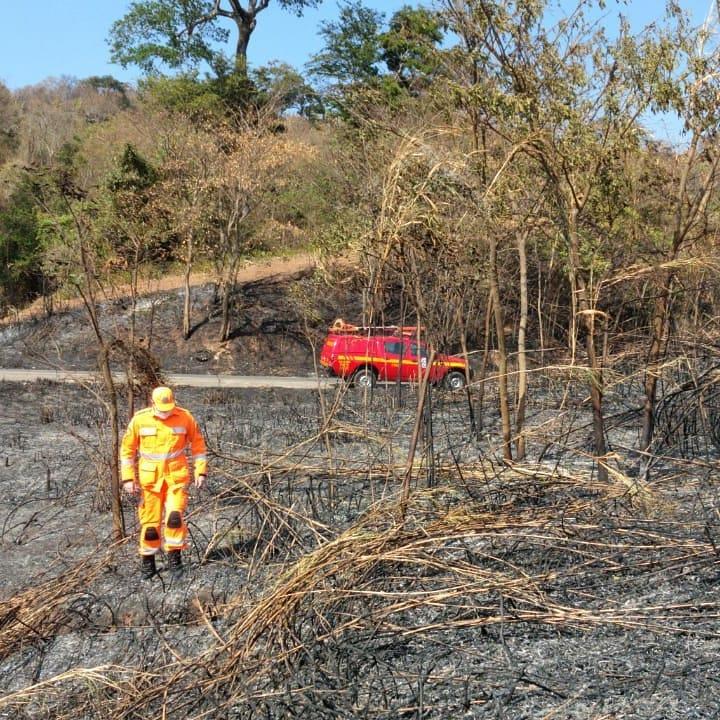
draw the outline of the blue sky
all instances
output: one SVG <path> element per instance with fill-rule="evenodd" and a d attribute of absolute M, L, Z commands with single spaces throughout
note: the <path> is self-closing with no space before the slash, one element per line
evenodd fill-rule
<path fill-rule="evenodd" d="M 0 81 L 12 89 L 38 83 L 50 77 L 70 76 L 78 78 L 109 74 L 123 81 L 134 82 L 139 75 L 134 68 L 125 69 L 109 63 L 109 50 L 106 40 L 111 24 L 127 11 L 131 0 L 47 0 L 43 3 L 34 3 L 27 0 L 0 0 Z M 251 39 L 248 58 L 251 66 L 263 65 L 272 60 L 284 61 L 301 70 L 311 55 L 321 49 L 322 43 L 317 33 L 320 23 L 338 18 L 338 0 L 324 0 L 320 8 L 307 10 L 301 19 L 273 4 L 259 15 L 256 29 Z M 639 32 L 645 25 L 664 16 L 664 0 L 608 0 L 603 16 L 608 25 L 614 24 L 619 10 L 629 17 L 635 30 Z M 365 5 L 385 12 L 388 17 L 402 6 L 420 4 L 413 0 L 364 0 Z M 695 22 L 702 23 L 710 6 L 710 0 L 680 0 L 680 4 L 689 11 Z M 574 0 L 558 0 L 563 7 L 575 6 Z M 663 128 L 657 128 L 658 134 L 663 135 Z M 424 4 L 431 5 L 433 0 L 427 0 Z"/>
<path fill-rule="evenodd" d="M 12 89 L 40 82 L 49 77 L 71 76 L 82 78 L 94 75 L 110 74 L 121 80 L 133 82 L 137 77 L 137 71 L 109 64 L 109 52 L 106 40 L 112 22 L 122 16 L 130 5 L 129 0 L 47 0 L 41 4 L 23 0 L 0 0 L 0 80 Z M 259 15 L 257 27 L 250 44 L 249 60 L 252 66 L 262 65 L 272 60 L 282 60 L 301 70 L 310 55 L 320 50 L 321 44 L 317 31 L 321 20 L 331 20 L 337 17 L 338 7 L 336 0 L 325 0 L 319 9 L 307 10 L 304 17 L 300 19 L 273 4 Z M 638 30 L 664 12 L 664 0 L 628 0 L 619 4 Z M 417 5 L 413 0 L 364 0 L 365 5 L 382 11 L 389 15 L 404 5 Z M 709 0 L 680 0 L 681 5 L 689 10 L 698 23 L 703 21 L 709 7 Z M 606 12 L 610 18 L 618 13 L 614 0 L 609 0 Z"/>
<path fill-rule="evenodd" d="M 0 81 L 12 89 L 38 83 L 49 77 L 72 76 L 79 78 L 109 74 L 123 81 L 133 82 L 139 75 L 132 67 L 126 70 L 109 62 L 109 49 L 106 41 L 111 24 L 124 15 L 130 5 L 129 0 L 47 0 L 41 4 L 26 0 L 0 0 Z M 301 70 L 310 55 L 320 50 L 322 45 L 317 33 L 320 22 L 335 19 L 339 13 L 336 0 L 325 0 L 319 8 L 306 10 L 302 19 L 274 4 L 258 15 L 257 26 L 251 39 L 248 59 L 252 66 L 262 65 L 272 60 L 282 60 Z M 410 0 L 364 0 L 363 4 L 389 14 L 404 6 L 418 4 Z"/>

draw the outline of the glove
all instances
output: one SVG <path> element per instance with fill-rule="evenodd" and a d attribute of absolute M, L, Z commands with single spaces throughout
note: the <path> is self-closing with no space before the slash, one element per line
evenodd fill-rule
<path fill-rule="evenodd" d="M 200 487 L 201 489 L 204 484 L 206 480 L 206 474 L 200 474 L 195 477 L 194 484 L 199 490 Z"/>
<path fill-rule="evenodd" d="M 131 480 L 123 481 L 122 486 L 123 491 L 129 494 L 134 494 L 137 492 L 137 488 L 135 484 L 135 481 Z"/>

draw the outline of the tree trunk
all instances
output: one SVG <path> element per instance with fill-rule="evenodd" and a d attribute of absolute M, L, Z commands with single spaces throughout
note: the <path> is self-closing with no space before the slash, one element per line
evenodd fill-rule
<path fill-rule="evenodd" d="M 527 393 L 527 373 L 526 338 L 528 315 L 527 259 L 526 246 L 527 232 L 521 232 L 517 237 L 520 285 L 520 313 L 518 333 L 518 370 L 517 393 L 516 422 L 516 454 L 518 460 L 524 460 L 526 452 L 526 442 L 524 432 L 524 428 Z"/>
<path fill-rule="evenodd" d="M 462 309 L 458 308 L 457 319 L 456 321 L 460 329 L 461 352 L 466 364 L 468 370 L 468 374 L 466 378 L 465 392 L 467 401 L 472 435 L 475 436 L 478 430 L 475 415 L 475 410 L 473 404 L 471 392 L 469 372 L 470 366 L 467 344 L 467 329 Z"/>
<path fill-rule="evenodd" d="M 483 357 L 478 380 L 477 419 L 477 430 L 482 429 L 483 423 L 483 412 L 485 388 L 485 381 L 487 373 L 487 368 L 489 360 L 491 328 L 491 319 L 493 315 L 493 302 L 492 293 L 488 292 L 485 311 L 484 326 L 484 340 Z"/>
<path fill-rule="evenodd" d="M 93 289 L 95 278 L 93 269 L 83 237 L 84 231 L 81 224 L 77 222 L 78 233 L 80 244 L 80 253 L 86 288 L 86 293 L 78 286 L 79 291 L 91 323 L 99 347 L 98 364 L 106 390 L 105 402 L 111 425 L 110 432 L 111 442 L 109 468 L 109 480 L 114 534 L 117 541 L 125 538 L 125 530 L 121 499 L 121 488 L 119 466 L 119 427 L 117 403 L 117 394 L 110 366 L 109 349 L 101 328 L 97 313 L 97 305 Z"/>
<path fill-rule="evenodd" d="M 655 410 L 658 380 L 660 376 L 660 364 L 663 352 L 667 321 L 672 278 L 672 274 L 668 274 L 658 295 L 655 299 L 651 324 L 651 330 L 650 345 L 648 351 L 644 381 L 645 398 L 644 399 L 640 443 L 639 449 L 644 452 L 649 450 L 654 434 L 655 424 Z"/>
<path fill-rule="evenodd" d="M 544 328 L 543 305 L 543 282 L 542 265 L 537 248 L 537 241 L 535 244 L 535 264 L 537 272 L 537 297 L 535 309 L 537 316 L 538 329 L 539 361 L 540 367 L 544 366 L 545 360 L 545 341 Z"/>
<path fill-rule="evenodd" d="M 403 482 L 401 490 L 400 508 L 400 518 L 402 525 L 405 522 L 410 492 L 410 486 L 414 461 L 416 450 L 424 415 L 424 409 L 426 401 L 430 374 L 436 355 L 435 351 L 431 350 L 427 366 L 421 377 L 421 381 L 418 388 L 418 402 L 416 412 L 415 421 L 411 437 Z"/>
<path fill-rule="evenodd" d="M 221 325 L 219 335 L 220 342 L 223 342 L 227 340 L 229 335 L 230 321 L 230 296 L 231 292 L 230 287 L 230 283 L 227 278 L 223 278 L 221 286 Z"/>
<path fill-rule="evenodd" d="M 504 335 L 504 313 L 500 303 L 497 260 L 497 241 L 491 235 L 489 264 L 490 276 L 490 292 L 492 300 L 497 340 L 498 358 L 498 386 L 503 442 L 503 457 L 507 460 L 512 460 L 512 434 L 508 395 L 507 368 L 507 356 Z"/>
<path fill-rule="evenodd" d="M 238 30 L 238 37 L 236 45 L 235 58 L 235 72 L 244 78 L 247 78 L 247 54 L 250 38 L 256 25 L 256 18 L 248 16 L 244 18 L 237 16 L 236 23 Z"/>
<path fill-rule="evenodd" d="M 137 243 L 135 248 L 133 265 L 131 269 L 131 312 L 129 342 L 129 349 L 126 372 L 127 380 L 127 403 L 128 413 L 131 418 L 135 410 L 135 350 L 137 339 L 137 312 L 139 263 L 140 249 Z"/>
<path fill-rule="evenodd" d="M 596 457 L 598 461 L 598 479 L 602 482 L 608 482 L 608 475 L 604 460 L 606 453 L 606 447 L 604 433 L 604 420 L 602 404 L 603 396 L 603 382 L 602 363 L 598 359 L 596 349 L 596 311 L 590 310 L 586 319 L 586 350 L 588 355 L 591 372 L 591 383 L 590 390 L 593 413 L 593 433 Z"/>
<path fill-rule="evenodd" d="M 125 538 L 125 529 L 121 498 L 121 485 L 119 469 L 120 432 L 118 412 L 117 394 L 110 367 L 108 346 L 102 341 L 99 356 L 99 364 L 106 392 L 106 407 L 109 415 L 111 444 L 110 453 L 110 479 L 111 501 L 114 534 L 116 541 Z"/>
<path fill-rule="evenodd" d="M 579 239 L 577 229 L 577 209 L 570 198 L 567 206 L 569 210 L 566 222 L 570 282 L 572 295 L 577 297 L 577 306 L 582 316 L 582 324 L 586 331 L 586 349 L 590 371 L 590 391 L 593 416 L 593 432 L 595 455 L 598 466 L 598 479 L 602 482 L 608 482 L 608 475 L 604 460 L 606 453 L 604 430 L 604 420 L 602 404 L 603 396 L 603 379 L 602 366 L 596 351 L 596 309 L 592 307 L 586 283 L 580 271 Z M 577 323 L 574 318 L 572 324 Z"/>
<path fill-rule="evenodd" d="M 186 257 L 183 282 L 184 290 L 183 313 L 183 335 L 185 340 L 189 339 L 191 328 L 191 275 L 193 259 L 193 238 L 191 234 L 186 241 Z"/>

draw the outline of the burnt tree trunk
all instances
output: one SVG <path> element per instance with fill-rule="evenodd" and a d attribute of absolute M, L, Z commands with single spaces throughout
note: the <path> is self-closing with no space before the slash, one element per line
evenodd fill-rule
<path fill-rule="evenodd" d="M 496 333 L 498 356 L 498 386 L 503 444 L 503 457 L 507 460 L 512 460 L 512 433 L 508 393 L 507 364 L 507 355 L 504 334 L 504 316 L 503 309 L 500 303 L 497 261 L 497 241 L 491 234 L 490 243 L 489 263 L 490 279 L 490 292 Z"/>
<path fill-rule="evenodd" d="M 85 245 L 84 234 L 85 230 L 76 217 L 80 247 L 80 253 L 86 289 L 77 286 L 98 343 L 98 366 L 105 388 L 105 396 L 104 400 L 109 418 L 111 443 L 109 464 L 109 481 L 114 534 L 116 541 L 125 538 L 125 527 L 121 499 L 121 487 L 119 467 L 119 427 L 117 394 L 110 366 L 110 350 L 98 319 L 96 298 L 93 289 L 95 274 L 90 255 Z"/>
<path fill-rule="evenodd" d="M 192 235 L 189 235 L 186 241 L 186 254 L 183 278 L 184 295 L 183 302 L 183 335 L 186 340 L 190 337 L 191 327 L 191 276 L 193 260 L 194 243 Z"/>
<path fill-rule="evenodd" d="M 524 231 L 518 235 L 517 242 L 520 283 L 520 314 L 517 340 L 518 346 L 518 372 L 516 418 L 516 455 L 518 460 L 524 460 L 526 453 L 526 443 L 524 431 L 525 416 L 527 397 L 527 374 L 526 337 L 528 317 L 527 257 L 526 244 L 528 233 Z"/>
<path fill-rule="evenodd" d="M 581 319 L 581 324 L 586 333 L 585 342 L 590 374 L 590 391 L 593 421 L 594 454 L 598 465 L 598 479 L 602 482 L 608 482 L 608 473 L 605 464 L 606 448 L 604 426 L 603 401 L 603 373 L 601 361 L 598 357 L 596 339 L 596 326 L 595 317 L 598 312 L 592 305 L 588 288 L 580 268 L 579 238 L 577 226 L 578 211 L 571 199 L 566 206 L 570 208 L 566 220 L 570 284 L 573 297 L 577 297 L 577 305 Z"/>
<path fill-rule="evenodd" d="M 484 321 L 484 338 L 483 357 L 478 378 L 477 421 L 477 430 L 482 429 L 483 423 L 483 412 L 485 388 L 485 383 L 490 352 L 491 330 L 491 321 L 493 314 L 493 301 L 492 292 L 488 291 Z"/>

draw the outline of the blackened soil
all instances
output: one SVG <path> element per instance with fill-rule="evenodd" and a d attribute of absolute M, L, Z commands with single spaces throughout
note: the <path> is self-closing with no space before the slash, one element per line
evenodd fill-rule
<path fill-rule="evenodd" d="M 108 426 L 99 388 L 44 383 L 0 385 L 0 718 L 430 718 L 701 719 L 720 717 L 720 561 L 720 519 L 714 464 L 704 457 L 661 460 L 643 482 L 624 473 L 637 422 L 619 394 L 608 393 L 607 405 L 618 409 L 609 428 L 611 478 L 600 484 L 587 454 L 591 437 L 585 387 L 572 381 L 533 379 L 528 463 L 510 465 L 499 460 L 499 421 L 491 383 L 481 404 L 477 389 L 467 395 L 434 391 L 412 454 L 417 398 L 413 387 L 381 387 L 370 393 L 342 387 L 330 392 L 180 389 L 179 402 L 193 411 L 209 439 L 212 473 L 207 489 L 191 491 L 186 575 L 171 581 L 161 556 L 158 576 L 145 582 L 137 571 L 135 507 L 124 499 L 125 540 L 114 539 L 110 509 Z M 292 290 L 280 283 L 249 308 L 229 345 L 213 345 L 211 317 L 186 346 L 177 333 L 177 298 L 159 297 L 146 307 L 140 328 L 151 348 L 163 348 L 162 365 L 172 371 L 312 372 L 314 353 Z M 79 314 L 4 330 L 3 364 L 63 363 L 67 367 L 88 367 L 93 358 L 91 337 Z M 127 329 L 127 309 L 115 305 L 104 314 L 105 328 Z M 196 295 L 198 318 L 213 305 L 210 288 Z M 294 325 L 281 325 L 295 308 Z M 194 357 L 205 349 L 212 359 Z"/>
<path fill-rule="evenodd" d="M 316 372 L 316 358 L 327 327 L 342 307 L 349 317 L 359 317 L 359 308 L 350 284 L 341 285 L 339 290 L 325 284 L 312 268 L 292 274 L 271 274 L 240 284 L 232 300 L 229 339 L 220 341 L 221 313 L 215 283 L 194 287 L 192 291 L 190 338 L 185 339 L 182 332 L 183 290 L 160 292 L 140 297 L 134 307 L 129 297 L 104 298 L 99 304 L 100 325 L 108 341 L 118 340 L 112 362 L 121 370 L 128 360 L 121 347 L 133 336 L 166 371 L 178 373 L 220 373 L 278 375 L 304 375 Z M 97 361 L 97 341 L 82 306 L 20 323 L 7 323 L 0 327 L 0 367 L 93 369 Z"/>

